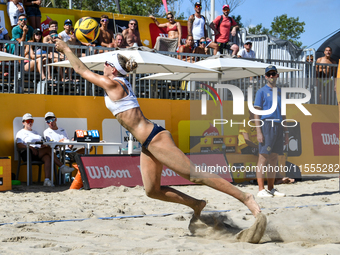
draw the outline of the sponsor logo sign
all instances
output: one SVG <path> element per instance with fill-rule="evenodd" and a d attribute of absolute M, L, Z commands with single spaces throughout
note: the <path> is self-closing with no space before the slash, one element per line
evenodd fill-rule
<path fill-rule="evenodd" d="M 339 154 L 339 124 L 337 123 L 319 123 L 315 122 L 313 123 L 312 124 L 312 133 L 313 139 L 314 155 L 317 156 L 338 156 Z"/>

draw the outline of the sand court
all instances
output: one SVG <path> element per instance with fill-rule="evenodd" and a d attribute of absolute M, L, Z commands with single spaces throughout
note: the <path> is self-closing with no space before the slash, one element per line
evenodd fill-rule
<path fill-rule="evenodd" d="M 48 188 L 40 186 L 18 186 L 12 191 L 0 193 L 1 205 L 0 223 L 14 223 L 0 226 L 0 254 L 61 254 L 145 254 L 221 254 L 227 252 L 231 254 L 261 254 L 268 252 L 279 254 L 286 252 L 297 254 L 338 254 L 340 247 L 339 225 L 340 221 L 340 213 L 339 178 L 323 180 L 298 182 L 294 184 L 277 186 L 280 191 L 284 192 L 289 196 L 282 198 L 255 198 L 267 219 L 267 226 L 263 236 L 258 244 L 239 242 L 236 235 L 242 230 L 251 228 L 256 220 L 245 206 L 233 198 L 205 186 L 180 186 L 175 188 L 194 196 L 208 201 L 201 219 L 202 223 L 194 232 L 189 230 L 192 216 L 190 210 L 184 206 L 150 199 L 144 193 L 143 187 L 128 188 L 123 186 L 85 191 L 69 190 L 65 187 Z M 244 191 L 256 194 L 257 185 L 237 185 Z M 47 223 L 17 223 L 33 221 L 52 221 Z M 122 217 L 133 216 L 126 218 L 99 219 L 99 218 Z"/>

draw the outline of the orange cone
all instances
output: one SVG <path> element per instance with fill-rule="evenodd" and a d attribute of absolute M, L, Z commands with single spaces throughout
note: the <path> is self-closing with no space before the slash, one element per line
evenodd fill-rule
<path fill-rule="evenodd" d="M 79 189 L 83 187 L 83 184 L 81 176 L 79 169 L 77 165 L 73 165 L 73 167 L 77 169 L 78 171 L 75 177 L 75 178 L 72 183 L 70 187 L 70 189 Z"/>

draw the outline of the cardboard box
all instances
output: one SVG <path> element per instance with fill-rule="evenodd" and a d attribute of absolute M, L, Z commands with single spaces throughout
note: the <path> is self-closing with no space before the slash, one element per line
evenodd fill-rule
<path fill-rule="evenodd" d="M 11 161 L 10 157 L 0 157 L 0 191 L 12 190 L 11 175 Z"/>

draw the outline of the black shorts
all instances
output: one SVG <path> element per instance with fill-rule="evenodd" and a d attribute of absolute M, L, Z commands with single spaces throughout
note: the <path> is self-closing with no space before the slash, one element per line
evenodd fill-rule
<path fill-rule="evenodd" d="M 220 53 L 223 54 L 223 49 L 225 49 L 230 50 L 231 48 L 235 43 L 231 42 L 227 42 L 225 43 L 216 43 L 218 44 Z"/>
<path fill-rule="evenodd" d="M 27 17 L 33 17 L 33 16 L 37 17 L 41 17 L 41 13 L 39 8 L 35 7 L 28 6 L 24 9 L 26 10 Z"/>
<path fill-rule="evenodd" d="M 27 162 L 27 150 L 25 150 L 20 153 L 21 157 L 24 162 Z M 32 161 L 39 161 L 41 160 L 38 155 L 34 155 L 31 151 L 31 157 Z M 38 147 L 37 150 L 39 150 Z"/>

